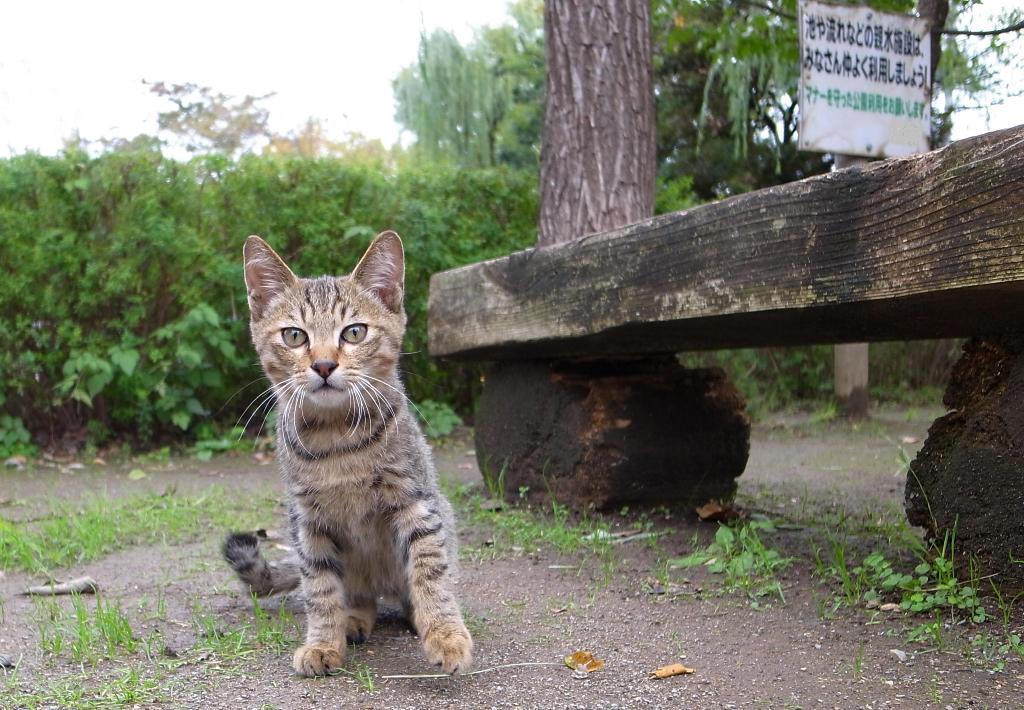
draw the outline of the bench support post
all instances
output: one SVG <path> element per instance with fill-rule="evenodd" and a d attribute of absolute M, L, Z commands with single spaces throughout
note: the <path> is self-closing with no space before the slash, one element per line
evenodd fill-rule
<path fill-rule="evenodd" d="M 966 343 L 961 358 L 954 367 L 943 401 L 951 412 L 933 422 L 924 445 L 909 468 L 904 503 L 910 523 L 924 527 L 929 535 L 941 542 L 947 534 L 955 534 L 955 551 L 964 570 L 972 559 L 978 561 L 981 574 L 996 574 L 995 582 L 1003 589 L 1024 589 L 1024 334 L 1008 336 L 973 338 Z"/>
<path fill-rule="evenodd" d="M 657 505 L 702 504 L 710 499 L 731 499 L 748 458 L 750 425 L 744 398 L 720 369 L 686 369 L 671 358 L 582 363 L 525 361 L 494 364 L 486 376 L 475 423 L 476 449 L 481 471 L 492 484 L 499 483 L 506 498 L 522 496 L 541 504 L 553 499 L 570 507 L 606 509 L 629 503 Z"/>
<path fill-rule="evenodd" d="M 834 392 L 848 418 L 853 419 L 862 419 L 866 417 L 869 409 L 869 343 L 848 343 L 834 345 Z"/>

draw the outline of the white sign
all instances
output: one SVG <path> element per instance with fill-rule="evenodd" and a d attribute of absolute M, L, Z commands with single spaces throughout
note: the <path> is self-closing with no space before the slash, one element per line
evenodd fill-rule
<path fill-rule="evenodd" d="M 931 78 L 929 22 L 922 19 L 876 11 L 866 7 L 841 6 L 802 0 L 799 7 L 801 75 L 799 90 L 799 147 L 804 150 L 876 157 L 895 157 L 929 150 Z"/>

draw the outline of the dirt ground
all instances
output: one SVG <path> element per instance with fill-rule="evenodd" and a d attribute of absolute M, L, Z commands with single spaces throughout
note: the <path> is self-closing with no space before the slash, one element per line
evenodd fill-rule
<path fill-rule="evenodd" d="M 825 529 L 843 530 L 853 555 L 890 547 L 883 531 L 900 526 L 906 455 L 913 456 L 937 410 L 879 412 L 866 424 L 817 423 L 807 415 L 775 418 L 755 426 L 748 469 L 740 481 L 739 507 L 752 517 L 766 516 L 783 523 L 764 542 L 795 562 L 779 575 L 785 601 L 723 592 L 721 578 L 702 568 L 670 569 L 664 563 L 708 544 L 718 525 L 699 522 L 693 511 L 629 511 L 605 517 L 612 531 L 634 529 L 647 520 L 661 536 L 616 544 L 610 557 L 560 554 L 546 545 L 536 549 L 489 547 L 494 531 L 466 521 L 473 516 L 463 509 L 461 598 L 476 644 L 475 675 L 452 678 L 386 678 L 434 673 L 400 618 L 386 615 L 367 643 L 351 650 L 346 673 L 322 679 L 300 679 L 291 672 L 291 641 L 234 655 L 198 650 L 197 604 L 216 628 L 227 631 L 252 622 L 252 602 L 240 593 L 218 553 L 220 537 L 211 533 L 191 543 L 132 547 L 61 572 L 62 577 L 89 575 L 129 614 L 136 637 L 159 632 L 159 649 L 84 665 L 41 651 L 33 601 L 17 593 L 42 578 L 13 570 L 0 575 L 0 653 L 18 663 L 17 670 L 0 671 L 0 707 L 58 706 L 46 689 L 65 680 L 88 688 L 137 672 L 150 690 L 138 696 L 109 694 L 102 702 L 193 708 L 507 708 L 925 708 L 1013 708 L 1024 703 L 1024 666 L 1016 654 L 984 655 L 969 640 L 978 633 L 1005 630 L 1002 618 L 977 628 L 962 624 L 944 627 L 941 643 L 912 642 L 908 634 L 922 620 L 863 607 L 831 609 L 837 586 L 814 576 L 813 548 L 825 544 Z M 49 468 L 0 472 L 0 497 L 24 503 L 0 507 L 0 517 L 16 522 L 40 515 L 47 497 L 75 499 L 86 492 L 114 497 L 174 486 L 178 492 L 200 492 L 209 488 L 279 491 L 275 464 L 260 465 L 247 455 L 202 462 L 176 458 L 142 480 L 129 479 L 130 463 L 65 472 Z M 441 476 L 468 484 L 480 479 L 465 435 L 439 448 L 436 459 Z M 606 663 L 600 671 L 575 675 L 561 660 L 575 650 L 588 650 Z M 652 670 L 677 661 L 696 670 L 693 674 L 651 681 Z M 286 597 L 263 605 L 272 617 L 281 603 L 302 626 L 301 602 Z M 1008 627 L 1022 633 L 1022 613 L 1011 609 Z M 158 597 L 167 607 L 163 614 L 144 613 Z"/>

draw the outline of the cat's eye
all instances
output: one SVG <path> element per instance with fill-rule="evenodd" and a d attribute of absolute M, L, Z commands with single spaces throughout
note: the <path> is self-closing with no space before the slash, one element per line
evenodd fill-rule
<path fill-rule="evenodd" d="M 348 326 L 341 332 L 341 339 L 348 343 L 353 344 L 361 342 L 366 337 L 367 331 L 367 326 L 364 324 L 355 324 Z"/>
<path fill-rule="evenodd" d="M 303 330 L 293 327 L 285 328 L 281 331 L 283 342 L 288 346 L 294 348 L 298 347 L 304 344 L 308 341 L 308 336 Z"/>

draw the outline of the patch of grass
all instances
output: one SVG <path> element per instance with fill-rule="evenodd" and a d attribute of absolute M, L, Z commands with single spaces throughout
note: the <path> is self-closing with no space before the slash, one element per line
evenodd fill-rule
<path fill-rule="evenodd" d="M 481 475 L 485 486 L 491 499 L 496 500 L 502 500 L 504 495 L 504 488 L 507 469 L 507 462 L 504 462 L 496 475 L 493 472 L 488 466 L 484 466 L 481 471 Z M 529 488 L 525 486 L 526 490 L 520 489 L 520 498 L 523 499 Z"/>
<path fill-rule="evenodd" d="M 913 549 L 918 558 L 918 564 L 911 572 L 899 571 L 880 551 L 875 551 L 864 558 L 860 564 L 851 565 L 845 544 L 835 535 L 829 535 L 830 553 L 826 558 L 820 549 L 814 549 L 815 571 L 819 577 L 838 583 L 840 593 L 836 598 L 843 606 L 854 607 L 864 602 L 879 602 L 885 599 L 898 599 L 902 610 L 913 615 L 949 615 L 949 621 L 954 624 L 962 618 L 974 623 L 984 623 L 989 616 L 979 595 L 979 580 L 975 574 L 971 580 L 960 580 L 956 573 L 953 559 L 955 532 L 947 532 L 941 544 L 928 548 L 918 546 Z M 927 623 L 914 630 L 915 640 L 937 638 L 934 628 Z"/>
<path fill-rule="evenodd" d="M 578 518 L 571 516 L 568 507 L 552 501 L 549 509 L 541 511 L 531 508 L 509 507 L 496 511 L 480 507 L 484 499 L 472 486 L 460 486 L 449 492 L 449 498 L 459 510 L 462 520 L 474 526 L 488 531 L 491 536 L 489 547 L 480 548 L 463 547 L 464 553 L 477 558 L 549 548 L 564 554 L 576 554 L 589 551 L 604 561 L 611 560 L 613 544 L 609 523 L 586 515 Z"/>
<path fill-rule="evenodd" d="M 479 639 L 491 636 L 491 628 L 487 619 L 476 614 L 468 610 L 463 610 L 463 619 L 467 628 L 475 639 Z"/>
<path fill-rule="evenodd" d="M 367 693 L 373 693 L 376 688 L 374 674 L 366 662 L 355 657 L 354 648 L 350 646 L 349 656 L 349 660 L 346 667 L 340 668 L 332 671 L 331 675 L 345 675 L 355 680 L 358 685 Z"/>
<path fill-rule="evenodd" d="M 40 708 L 117 708 L 165 701 L 167 690 L 148 670 L 135 666 L 128 666 L 121 670 L 118 676 L 97 680 L 96 674 L 88 672 L 46 681 L 36 685 L 20 683 L 16 673 L 10 673 L 7 678 L 4 698 L 4 707 L 35 709 Z"/>
<path fill-rule="evenodd" d="M 1024 649 L 1020 634 L 1015 633 L 997 634 L 982 632 L 972 636 L 970 645 L 965 651 L 965 655 L 970 662 L 977 666 L 982 667 L 992 673 L 1003 672 L 1006 667 L 1007 661 L 1013 653 L 1024 660 Z"/>
<path fill-rule="evenodd" d="M 668 565 L 673 568 L 684 568 L 704 566 L 712 573 L 723 575 L 725 592 L 742 591 L 754 602 L 766 596 L 775 596 L 785 604 L 785 598 L 781 584 L 775 575 L 789 566 L 793 559 L 783 557 L 778 551 L 766 546 L 760 536 L 760 532 L 772 532 L 776 529 L 770 521 L 754 521 L 733 526 L 720 525 L 713 543 L 682 558 L 671 560 Z"/>
<path fill-rule="evenodd" d="M 180 542 L 205 536 L 207 532 L 263 526 L 272 514 L 277 500 L 265 494 L 233 491 L 229 496 L 222 488 L 213 487 L 199 496 L 160 495 L 151 494 L 121 498 L 93 497 L 77 503 L 62 501 L 54 503 L 48 516 L 32 523 L 15 523 L 0 519 L 0 571 L 13 569 L 45 574 L 54 569 L 96 559 L 110 553 L 133 545 L 160 542 Z"/>
<path fill-rule="evenodd" d="M 40 645 L 43 651 L 54 656 L 59 656 L 66 650 L 76 662 L 89 662 L 95 666 L 101 659 L 133 654 L 138 646 L 129 621 L 121 609 L 119 603 L 105 600 L 99 595 L 88 601 L 82 595 L 74 594 L 70 596 L 70 609 L 66 609 L 53 597 L 33 599 L 35 606 L 34 619 L 40 635 Z"/>
<path fill-rule="evenodd" d="M 819 404 L 809 416 L 809 422 L 811 425 L 828 423 L 836 419 L 839 413 L 838 405 L 836 401 L 830 399 Z"/>
<path fill-rule="evenodd" d="M 264 610 L 254 596 L 252 621 L 247 621 L 235 628 L 224 628 L 221 619 L 206 608 L 200 599 L 195 600 L 192 606 L 192 620 L 196 633 L 196 646 L 193 650 L 208 651 L 222 660 L 231 660 L 249 656 L 261 650 L 268 650 L 276 654 L 280 654 L 298 645 L 300 632 L 299 624 L 282 602 L 274 613 Z"/>

